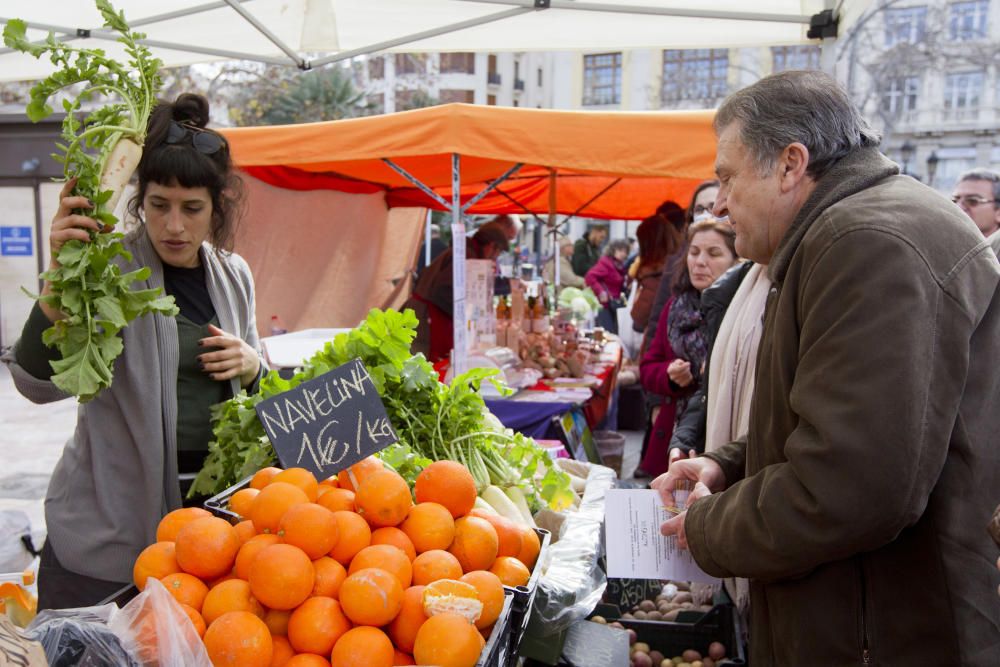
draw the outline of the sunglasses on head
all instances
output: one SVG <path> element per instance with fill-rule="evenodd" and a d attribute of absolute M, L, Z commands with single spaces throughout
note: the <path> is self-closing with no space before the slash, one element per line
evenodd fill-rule
<path fill-rule="evenodd" d="M 219 135 L 213 132 L 187 125 L 171 121 L 169 131 L 165 143 L 171 145 L 181 143 L 189 139 L 192 146 L 201 153 L 207 155 L 213 155 L 225 146 L 225 140 Z"/>

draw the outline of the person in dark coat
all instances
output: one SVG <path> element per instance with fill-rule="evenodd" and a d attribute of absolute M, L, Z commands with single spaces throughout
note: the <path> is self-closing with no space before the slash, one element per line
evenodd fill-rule
<path fill-rule="evenodd" d="M 608 227 L 604 224 L 593 223 L 589 226 L 586 234 L 575 242 L 573 255 L 571 261 L 575 275 L 584 276 L 599 260 L 602 254 L 602 249 L 608 236 Z"/>
<path fill-rule="evenodd" d="M 722 184 L 713 211 L 733 221 L 739 255 L 767 266 L 772 285 L 768 292 L 747 434 L 702 457 L 678 461 L 653 485 L 669 503 L 679 480 L 695 484 L 685 511 L 660 527 L 686 548 L 703 571 L 714 576 L 750 579 L 750 665 L 840 665 L 993 667 L 1000 664 L 1000 574 L 994 565 L 996 548 L 985 529 L 1000 488 L 1000 410 L 995 409 L 1000 391 L 1000 265 L 977 226 L 948 199 L 908 176 L 878 151 L 879 139 L 836 81 L 820 71 L 791 71 L 769 76 L 727 98 L 713 120 L 719 137 L 716 169 Z"/>

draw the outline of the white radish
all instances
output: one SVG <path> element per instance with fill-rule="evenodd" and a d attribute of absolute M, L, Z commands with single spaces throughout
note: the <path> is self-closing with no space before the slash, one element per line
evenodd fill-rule
<path fill-rule="evenodd" d="M 142 147 L 128 138 L 122 138 L 116 144 L 109 155 L 101 174 L 99 191 L 111 190 L 113 194 L 109 200 L 104 205 L 104 210 L 113 213 L 117 204 L 138 164 L 142 155 Z"/>
<path fill-rule="evenodd" d="M 524 522 L 530 527 L 535 528 L 535 523 L 526 499 L 520 488 L 516 487 L 508 487 L 503 491 L 512 502 L 524 519 Z"/>
<path fill-rule="evenodd" d="M 481 493 L 481 498 L 492 507 L 500 515 L 520 525 L 524 526 L 529 525 L 511 499 L 497 486 L 490 485 Z"/>

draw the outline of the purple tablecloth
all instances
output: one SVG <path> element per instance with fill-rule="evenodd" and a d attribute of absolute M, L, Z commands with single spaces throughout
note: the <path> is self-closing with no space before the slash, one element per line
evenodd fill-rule
<path fill-rule="evenodd" d="M 575 404 L 568 402 L 540 402 L 492 399 L 485 399 L 486 404 L 489 409 L 506 427 L 530 437 L 538 439 L 551 438 L 558 438 L 558 428 L 549 429 L 552 423 L 552 417 L 561 415 L 570 410 Z"/>

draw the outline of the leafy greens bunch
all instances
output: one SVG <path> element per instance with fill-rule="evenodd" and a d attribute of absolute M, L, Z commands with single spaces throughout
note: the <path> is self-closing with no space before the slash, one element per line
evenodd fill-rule
<path fill-rule="evenodd" d="M 158 72 L 161 63 L 139 42 L 145 35 L 131 31 L 122 13 L 116 12 L 108 0 L 95 0 L 106 26 L 117 33 L 130 59 L 126 66 L 107 56 L 102 49 L 77 48 L 56 40 L 51 33 L 43 43 L 32 43 L 26 38 L 27 24 L 15 18 L 7 22 L 3 35 L 6 46 L 39 58 L 46 55 L 58 69 L 33 87 L 26 114 L 35 123 L 54 112 L 48 101 L 58 91 L 71 87 L 79 93 L 62 103 L 66 113 L 55 159 L 62 164 L 65 177 L 77 179 L 72 195 L 87 197 L 95 207 L 74 212 L 90 216 L 111 230 L 118 221 L 112 212 L 139 160 L 149 118 L 160 83 Z M 178 313 L 172 297 L 163 297 L 158 289 L 131 290 L 132 283 L 147 280 L 151 271 L 146 267 L 123 274 L 119 265 L 133 260 L 121 242 L 121 232 L 92 233 L 89 244 L 74 239 L 64 244 L 56 257 L 58 265 L 40 276 L 51 284 L 51 291 L 37 298 L 66 315 L 43 333 L 44 343 L 58 348 L 62 359 L 50 362 L 55 372 L 51 380 L 61 389 L 86 403 L 111 384 L 113 363 L 122 351 L 121 329 L 138 316 L 154 312 L 170 316 Z M 114 100 L 80 118 L 82 103 L 96 96 L 108 96 Z"/>
<path fill-rule="evenodd" d="M 361 326 L 336 337 L 287 380 L 272 371 L 261 380 L 259 393 L 251 396 L 243 392 L 213 409 L 214 436 L 205 465 L 192 485 L 191 494 L 213 494 L 275 461 L 275 455 L 255 411 L 256 404 L 358 358 L 366 365 L 400 441 L 378 455 L 411 483 L 419 472 L 433 460 L 449 459 L 461 462 L 472 472 L 480 491 L 491 484 L 499 486 L 521 486 L 530 499 L 538 494 L 546 503 L 561 508 L 573 499 L 568 476 L 550 464 L 548 455 L 530 439 L 492 425 L 483 400 L 477 392 L 482 381 L 495 381 L 494 372 L 477 368 L 455 378 L 450 385 L 439 382 L 437 373 L 422 355 L 412 355 L 410 350 L 418 322 L 412 310 L 402 311 L 372 309 Z M 537 472 L 541 479 L 537 487 L 534 481 Z"/>

